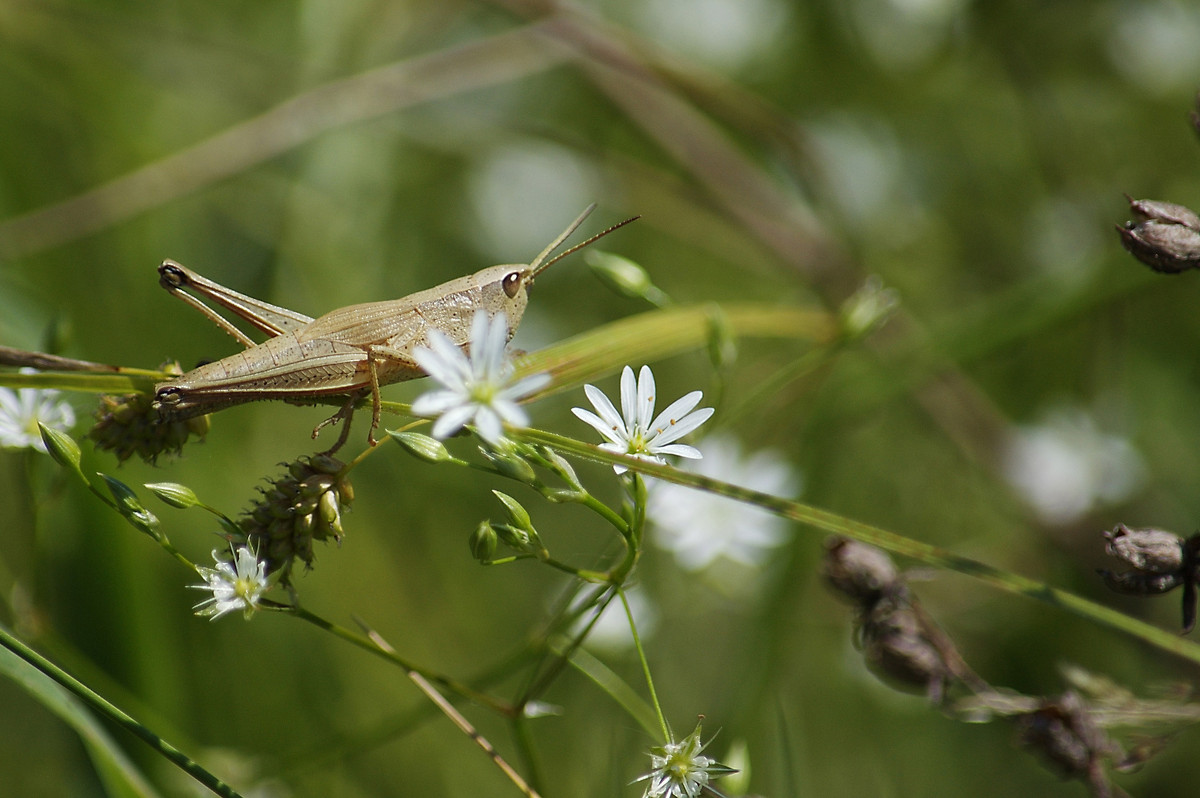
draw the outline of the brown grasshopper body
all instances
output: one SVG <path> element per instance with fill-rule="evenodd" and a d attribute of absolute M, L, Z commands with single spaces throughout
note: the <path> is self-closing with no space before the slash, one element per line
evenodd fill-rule
<path fill-rule="evenodd" d="M 334 449 L 345 441 L 354 404 L 369 392 L 373 400 L 373 419 L 369 441 L 373 444 L 380 411 L 379 386 L 425 376 L 412 357 L 415 348 L 429 345 L 428 331 L 438 329 L 460 347 L 468 347 L 472 318 L 477 310 L 507 315 L 510 339 L 520 322 L 528 301 L 528 289 L 537 274 L 561 258 L 628 222 L 615 226 L 550 260 L 545 260 L 587 217 L 590 207 L 530 264 L 497 265 L 397 300 L 364 303 L 334 310 L 316 319 L 234 292 L 168 260 L 159 267 L 160 282 L 167 290 L 187 301 L 248 347 L 244 351 L 210 363 L 156 386 L 155 406 L 165 418 L 188 418 L 246 402 L 270 399 L 297 401 L 333 395 L 350 395 L 345 407 L 314 430 L 314 438 L 322 426 L 346 418 L 347 426 Z M 272 337 L 257 345 L 223 317 L 183 290 L 189 289 L 221 305 Z"/>

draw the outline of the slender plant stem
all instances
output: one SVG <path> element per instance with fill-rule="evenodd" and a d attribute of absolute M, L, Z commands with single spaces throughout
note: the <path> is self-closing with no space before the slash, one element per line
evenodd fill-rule
<path fill-rule="evenodd" d="M 628 620 L 638 658 L 642 666 L 652 704 L 665 741 L 670 740 L 670 731 L 661 708 L 653 682 L 647 659 L 637 629 L 636 623 L 625 593 L 623 589 L 618 592 Z"/>
<path fill-rule="evenodd" d="M 8 629 L 0 625 L 0 644 L 72 693 L 114 723 L 144 742 L 212 792 L 226 798 L 240 798 L 239 794 L 230 786 L 202 767 L 181 751 L 50 661 L 39 654 L 10 633 Z"/>
<path fill-rule="evenodd" d="M 1200 664 L 1200 645 L 1126 615 L 1106 606 L 1052 586 L 896 533 L 853 520 L 819 508 L 666 466 L 651 463 L 632 457 L 610 453 L 594 445 L 535 429 L 526 429 L 519 433 L 525 440 L 553 447 L 561 452 L 595 462 L 622 465 L 630 470 L 746 503 L 821 531 L 849 537 L 932 566 L 956 571 L 1007 592 L 1035 599 L 1121 632 L 1194 663 Z"/>

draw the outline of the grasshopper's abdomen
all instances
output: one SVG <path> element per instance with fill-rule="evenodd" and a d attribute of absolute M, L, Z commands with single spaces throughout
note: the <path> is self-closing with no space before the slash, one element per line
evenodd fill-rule
<path fill-rule="evenodd" d="M 251 401 L 353 393 L 370 384 L 367 354 L 362 348 L 340 342 L 321 339 L 301 341 L 293 333 L 278 337 L 244 351 L 199 367 L 174 380 L 157 385 L 155 403 L 160 412 L 171 417 L 184 418 Z"/>

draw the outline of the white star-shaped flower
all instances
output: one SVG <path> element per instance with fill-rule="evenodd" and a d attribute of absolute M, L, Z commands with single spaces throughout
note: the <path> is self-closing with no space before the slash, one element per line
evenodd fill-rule
<path fill-rule="evenodd" d="M 265 562 L 260 562 L 251 546 L 240 546 L 236 549 L 234 562 L 223 561 L 217 549 L 212 552 L 217 568 L 197 567 L 198 574 L 205 580 L 204 584 L 188 586 L 194 589 L 211 591 L 212 595 L 195 605 L 196 614 L 215 620 L 225 614 L 240 609 L 247 620 L 255 613 L 261 596 L 271 586 L 267 577 Z"/>
<path fill-rule="evenodd" d="M 517 401 L 543 387 L 551 380 L 548 374 L 535 374 L 513 382 L 514 368 L 505 350 L 509 337 L 507 316 L 501 312 L 490 318 L 484 311 L 476 311 L 472 321 L 468 355 L 440 331 L 431 330 L 428 337 L 430 347 L 419 347 L 413 352 L 415 361 L 441 387 L 421 394 L 412 405 L 412 414 L 436 419 L 431 432 L 435 438 L 445 439 L 470 423 L 484 440 L 493 445 L 503 440 L 503 423 L 526 427 L 528 417 Z"/>
<path fill-rule="evenodd" d="M 625 366 L 621 379 L 621 400 L 622 410 L 620 414 L 604 393 L 592 385 L 585 385 L 585 392 L 596 412 L 574 407 L 571 412 L 595 429 L 608 440 L 599 447 L 606 450 L 664 464 L 663 454 L 698 459 L 702 457 L 700 451 L 692 446 L 675 442 L 696 429 L 714 414 L 713 408 L 694 409 L 702 398 L 702 391 L 692 391 L 674 402 L 655 418 L 654 411 L 656 397 L 654 376 L 649 366 L 642 366 L 636 383 L 632 368 Z M 628 470 L 622 466 L 613 466 L 618 474 Z"/>
<path fill-rule="evenodd" d="M 51 389 L 22 388 L 15 390 L 0 387 L 0 447 L 11 448 L 33 448 L 44 453 L 46 449 L 38 426 L 39 422 L 51 428 L 66 432 L 75 424 L 74 408 L 59 398 L 59 392 Z M 22 373 L 37 373 L 30 369 L 22 369 Z"/>
<path fill-rule="evenodd" d="M 712 778 L 717 778 L 735 771 L 702 754 L 706 745 L 700 742 L 701 728 L 698 724 L 692 733 L 679 742 L 670 741 L 662 746 L 651 747 L 652 770 L 635 781 L 649 781 L 642 798 L 696 798 Z"/>

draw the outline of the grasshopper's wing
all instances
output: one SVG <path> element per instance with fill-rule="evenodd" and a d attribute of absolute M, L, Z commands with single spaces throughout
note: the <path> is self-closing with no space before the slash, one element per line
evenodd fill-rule
<path fill-rule="evenodd" d="M 298 333 L 300 340 L 323 339 L 363 346 L 386 347 L 393 350 L 406 350 L 428 343 L 428 330 L 437 329 L 459 346 L 468 342 L 472 316 L 481 307 L 482 289 L 477 285 L 453 281 L 455 287 L 450 290 L 443 286 L 419 292 L 402 299 L 358 304 L 331 311 L 315 320 Z"/>
<path fill-rule="evenodd" d="M 358 347 L 326 340 L 298 341 L 293 333 L 271 339 L 247 350 L 201 366 L 175 379 L 156 385 L 156 398 L 162 412 L 170 417 L 184 418 L 251 401 L 275 399 L 295 400 L 309 397 L 353 393 L 371 385 L 367 352 Z"/>

